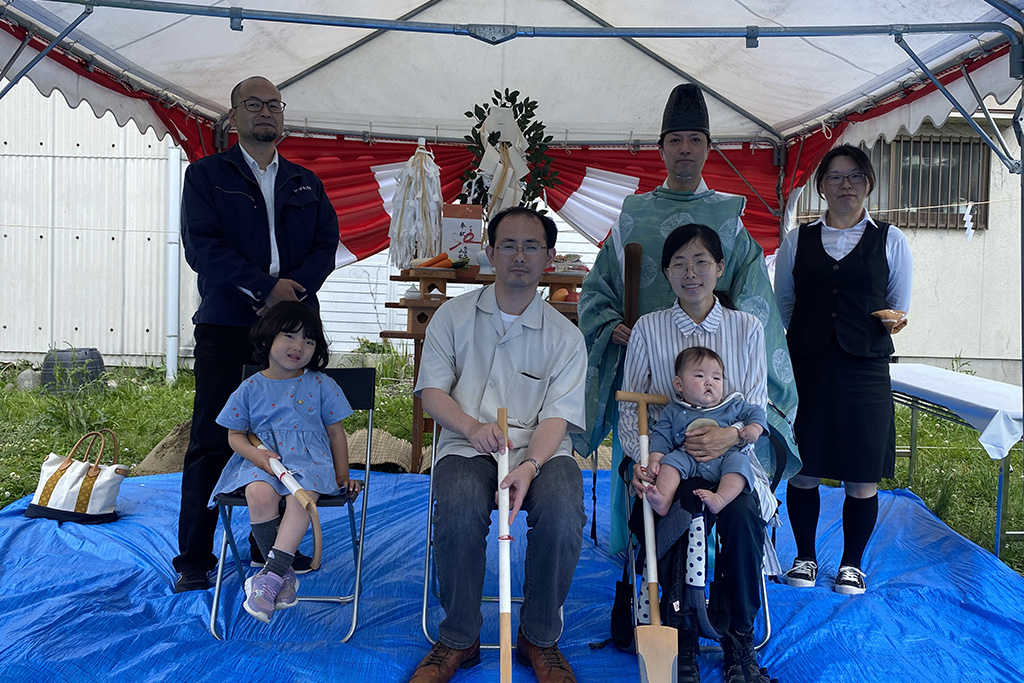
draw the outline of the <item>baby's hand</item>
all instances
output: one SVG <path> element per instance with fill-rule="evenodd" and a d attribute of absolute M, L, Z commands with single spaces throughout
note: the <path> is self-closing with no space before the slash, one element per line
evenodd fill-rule
<path fill-rule="evenodd" d="M 745 426 L 739 430 L 740 436 L 746 444 L 752 444 L 756 442 L 764 430 L 762 428 L 759 424 L 751 424 Z"/>
<path fill-rule="evenodd" d="M 658 452 L 650 453 L 647 469 L 650 474 L 655 477 L 659 474 L 662 460 L 665 454 Z"/>

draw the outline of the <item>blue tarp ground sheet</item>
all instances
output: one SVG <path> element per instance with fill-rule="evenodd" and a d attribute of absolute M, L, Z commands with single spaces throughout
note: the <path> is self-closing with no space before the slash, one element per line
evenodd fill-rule
<path fill-rule="evenodd" d="M 220 623 L 231 639 L 217 642 L 206 629 L 213 590 L 173 595 L 170 558 L 175 554 L 179 475 L 162 475 L 126 479 L 118 499 L 122 520 L 107 525 L 85 526 L 24 518 L 27 498 L 0 510 L 0 681 L 382 681 L 405 681 L 429 647 L 419 627 L 428 479 L 421 475 L 373 474 L 371 479 L 363 590 L 357 631 L 348 643 L 336 642 L 345 631 L 352 607 L 301 603 L 264 625 L 245 614 L 235 568 L 228 571 Z M 820 585 L 808 590 L 768 584 L 773 635 L 758 657 L 782 683 L 822 681 L 932 682 L 1024 681 L 1024 579 L 990 554 L 947 528 L 911 492 L 880 492 L 879 524 L 865 558 L 870 584 L 865 596 L 839 596 L 830 589 L 841 550 L 841 491 L 823 488 L 819 547 Z M 586 539 L 567 604 L 561 646 L 582 682 L 639 681 L 637 658 L 609 646 L 595 651 L 589 644 L 608 637 L 609 611 L 622 560 L 607 553 L 608 471 L 599 473 L 598 546 Z M 343 509 L 324 510 L 325 564 L 320 571 L 301 577 L 300 593 L 321 594 L 350 588 L 353 562 Z M 498 680 L 498 651 L 488 650 L 479 666 L 456 673 L 455 683 Z M 521 582 L 526 531 L 521 518 L 513 528 L 513 592 Z M 721 655 L 707 654 L 701 657 L 704 682 L 721 682 Z M 779 534 L 778 553 L 786 565 L 795 554 L 791 534 L 784 527 Z M 497 641 L 496 606 L 485 605 L 484 640 Z M 233 523 L 239 539 L 247 533 L 247 516 L 242 511 Z M 531 671 L 515 663 L 513 680 L 534 681 Z M 442 612 L 431 596 L 430 623 L 434 634 Z M 496 558 L 484 588 L 496 591 Z M 589 513 L 589 471 L 585 475 Z"/>

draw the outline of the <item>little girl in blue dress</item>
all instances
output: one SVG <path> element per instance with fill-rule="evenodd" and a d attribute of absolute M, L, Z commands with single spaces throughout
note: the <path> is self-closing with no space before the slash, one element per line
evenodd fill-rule
<path fill-rule="evenodd" d="M 270 309 L 253 327 L 250 335 L 259 361 L 267 362 L 268 368 L 244 380 L 217 417 L 217 423 L 229 430 L 228 442 L 235 451 L 214 488 L 213 496 L 244 487 L 253 535 L 267 561 L 263 570 L 245 581 L 245 611 L 267 624 L 275 611 L 297 605 L 298 580 L 291 565 L 299 544 L 311 522 L 307 512 L 272 471 L 269 460 L 278 457 L 315 501 L 319 494 L 337 494 L 341 488 L 358 493 L 363 482 L 350 478 L 346 435 L 340 422 L 353 412 L 340 387 L 320 371 L 328 365 L 329 349 L 317 311 L 299 302 L 281 302 Z M 247 440 L 250 432 L 256 435 L 267 449 L 258 449 Z M 282 496 L 286 502 L 283 517 L 278 514 Z"/>

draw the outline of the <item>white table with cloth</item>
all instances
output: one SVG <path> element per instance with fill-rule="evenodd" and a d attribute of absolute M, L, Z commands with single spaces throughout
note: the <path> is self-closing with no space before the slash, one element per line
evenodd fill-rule
<path fill-rule="evenodd" d="M 1022 387 L 923 364 L 909 363 L 895 363 L 890 366 L 893 396 L 896 401 L 911 407 L 912 414 L 910 448 L 910 464 L 908 485 L 912 484 L 913 472 L 916 459 L 918 416 L 922 411 L 940 418 L 971 427 L 980 432 L 979 442 L 990 457 L 998 462 L 997 504 L 995 538 L 995 553 L 998 558 L 1003 541 L 1024 541 L 1024 531 L 1008 531 L 1004 529 L 1003 518 L 1007 505 L 1005 473 L 1009 470 L 1009 450 L 1024 436 L 1024 417 L 1022 413 Z"/>

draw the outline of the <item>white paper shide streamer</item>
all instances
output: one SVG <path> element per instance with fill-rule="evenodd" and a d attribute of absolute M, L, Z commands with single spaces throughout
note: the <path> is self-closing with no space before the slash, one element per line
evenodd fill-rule
<path fill-rule="evenodd" d="M 400 269 L 408 268 L 412 259 L 417 257 L 434 256 L 440 252 L 441 230 L 441 211 L 443 203 L 440 182 L 440 169 L 434 161 L 432 153 L 426 149 L 424 138 L 419 138 L 417 149 L 397 178 L 397 186 L 393 201 L 393 207 L 389 231 L 390 245 L 389 252 L 392 263 Z"/>
<path fill-rule="evenodd" d="M 525 157 L 526 141 L 511 108 L 491 108 L 481 127 L 480 136 L 484 146 L 484 153 L 478 167 L 479 173 L 489 180 L 487 185 L 489 198 L 486 215 L 493 216 L 503 208 L 517 206 L 523 194 L 521 179 L 528 175 L 530 171 Z M 495 131 L 500 135 L 495 145 L 489 144 L 488 139 Z"/>

